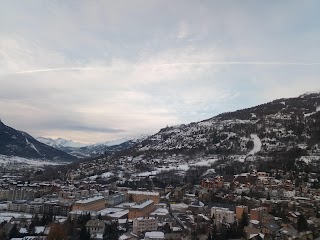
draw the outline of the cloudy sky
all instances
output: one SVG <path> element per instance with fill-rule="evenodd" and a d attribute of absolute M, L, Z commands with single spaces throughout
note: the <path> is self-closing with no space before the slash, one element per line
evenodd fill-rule
<path fill-rule="evenodd" d="M 58 137 L 89 143 L 153 133 L 166 126 L 202 120 L 223 112 L 254 106 L 277 98 L 297 96 L 307 91 L 320 91 L 320 21 L 319 17 L 320 1 L 278 0 L 262 1 L 212 0 L 204 1 L 170 0 L 84 1 L 76 0 L 72 1 L 34 0 L 30 1 L 2 0 L 0 10 L 0 116 L 4 123 L 18 129 L 26 131 L 35 136 Z"/>

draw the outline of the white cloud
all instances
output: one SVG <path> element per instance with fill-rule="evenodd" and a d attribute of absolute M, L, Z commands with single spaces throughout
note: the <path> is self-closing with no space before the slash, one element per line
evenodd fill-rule
<path fill-rule="evenodd" d="M 0 60 L 0 100 L 1 116 L 6 123 L 35 135 L 61 137 L 86 142 L 94 142 L 146 133 L 153 133 L 163 126 L 200 120 L 211 117 L 221 112 L 234 110 L 283 96 L 291 96 L 320 87 L 318 80 L 319 73 L 318 66 L 320 62 L 318 49 L 319 31 L 314 24 L 318 14 L 310 11 L 317 8 L 311 4 L 302 4 L 297 1 L 294 5 L 264 3 L 263 8 L 258 4 L 228 4 L 220 2 L 200 2 L 183 1 L 167 2 L 150 0 L 124 3 L 98 1 L 56 2 L 48 1 L 29 3 L 8 2 L 5 7 L 0 9 Z M 305 24 L 293 30 L 291 22 Z"/>

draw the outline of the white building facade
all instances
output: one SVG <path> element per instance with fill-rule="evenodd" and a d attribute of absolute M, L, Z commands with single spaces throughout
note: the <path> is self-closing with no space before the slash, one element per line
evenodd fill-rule
<path fill-rule="evenodd" d="M 235 213 L 227 208 L 216 207 L 212 207 L 211 210 L 211 217 L 213 217 L 216 225 L 218 225 L 222 223 L 226 223 L 230 224 L 234 223 L 235 219 Z"/>
<path fill-rule="evenodd" d="M 149 217 L 143 218 L 145 217 L 139 217 L 141 218 L 137 218 L 133 219 L 133 233 L 137 234 L 148 231 L 156 231 L 158 226 L 158 220 L 153 217 Z"/>

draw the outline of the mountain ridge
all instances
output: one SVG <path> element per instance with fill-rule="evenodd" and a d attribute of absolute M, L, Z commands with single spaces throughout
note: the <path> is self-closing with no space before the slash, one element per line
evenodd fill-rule
<path fill-rule="evenodd" d="M 138 154 L 142 154 L 148 152 L 203 152 L 217 154 L 247 154 L 250 150 L 247 145 L 252 140 L 250 134 L 256 133 L 262 140 L 262 148 L 261 153 L 267 153 L 271 151 L 280 151 L 294 147 L 303 145 L 308 149 L 318 148 L 318 143 L 317 134 L 320 133 L 317 123 L 320 123 L 320 93 L 310 93 L 291 98 L 282 98 L 252 107 L 231 112 L 222 113 L 208 119 L 192 123 L 163 128 L 158 132 L 136 146 L 131 150 Z"/>
<path fill-rule="evenodd" d="M 40 159 L 52 160 L 59 161 L 73 161 L 77 159 L 77 158 L 38 141 L 29 134 L 23 131 L 17 130 L 13 128 L 6 125 L 0 120 L 0 154 L 8 156 L 15 156 L 27 158 Z"/>
<path fill-rule="evenodd" d="M 83 143 L 72 141 L 74 140 L 69 140 L 61 138 L 53 138 L 41 137 L 37 137 L 36 140 L 38 140 L 40 142 L 44 143 L 48 145 L 59 149 L 60 148 L 66 148 L 71 147 L 78 148 L 83 147 L 89 145 Z"/>
<path fill-rule="evenodd" d="M 142 135 L 136 138 L 130 139 L 124 139 L 126 138 L 111 140 L 112 141 L 101 142 L 93 144 L 84 144 L 72 141 L 73 140 L 66 140 L 62 138 L 55 139 L 40 137 L 37 138 L 39 141 L 60 150 L 77 157 L 82 158 L 93 157 L 101 155 L 107 155 L 124 150 L 131 147 L 138 142 L 139 142 L 146 138 L 146 136 Z"/>
<path fill-rule="evenodd" d="M 87 177 L 111 171 L 121 175 L 125 174 L 132 177 L 143 177 L 169 172 L 180 176 L 185 176 L 189 170 L 201 167 L 212 168 L 227 168 L 230 173 L 236 172 L 244 167 L 248 169 L 252 166 L 257 169 L 270 169 L 270 167 L 279 167 L 284 170 L 293 170 L 296 163 L 305 162 L 320 171 L 320 112 L 318 108 L 320 101 L 320 94 L 299 97 L 279 99 L 249 108 L 221 114 L 206 120 L 162 128 L 156 133 L 126 149 L 108 156 L 104 155 L 98 156 L 94 159 L 72 166 L 71 172 L 76 176 Z M 83 168 L 87 171 L 82 172 Z"/>

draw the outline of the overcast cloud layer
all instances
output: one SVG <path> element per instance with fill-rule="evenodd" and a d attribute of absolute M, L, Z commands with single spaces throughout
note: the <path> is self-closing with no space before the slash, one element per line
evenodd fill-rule
<path fill-rule="evenodd" d="M 297 96 L 307 91 L 320 91 L 320 54 L 319 1 L 235 1 L 171 1 L 167 0 L 89 1 L 35 1 L 2 0 L 0 10 L 0 116 L 6 124 L 28 132 L 34 136 L 61 137 L 87 143 L 103 141 L 157 132 L 161 127 L 206 119 L 223 112 L 235 110 L 260 104 L 277 98 Z"/>

